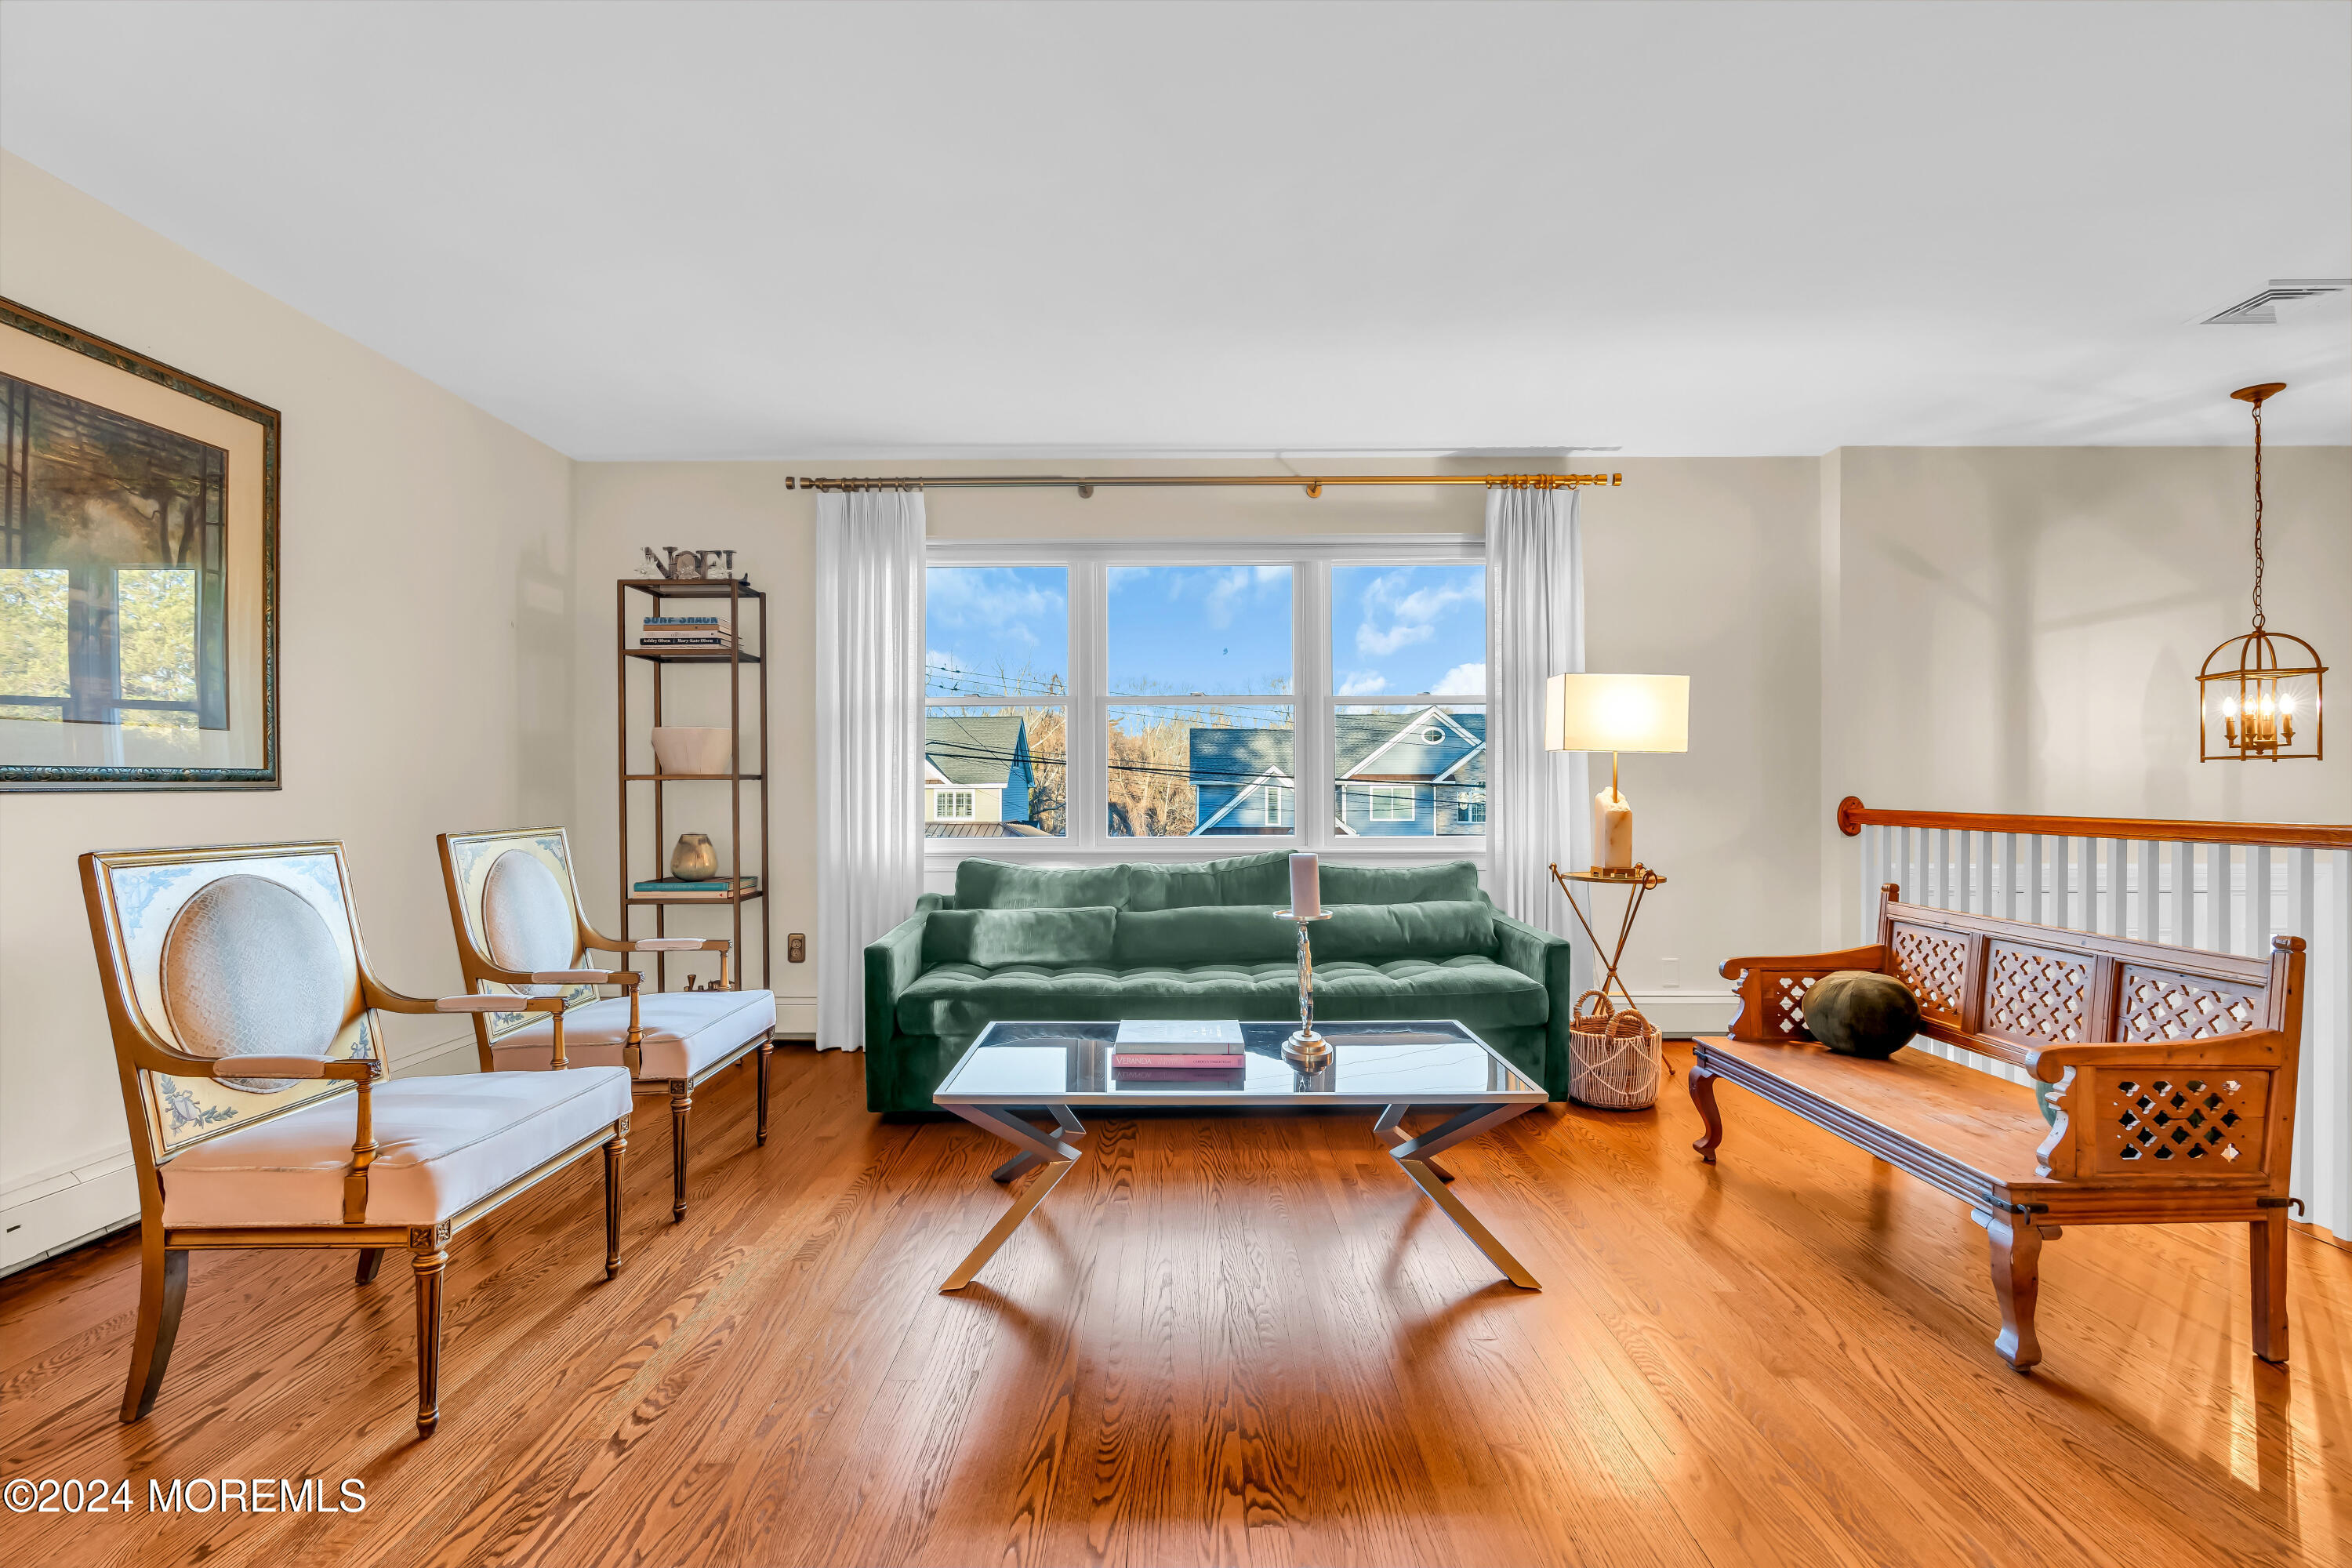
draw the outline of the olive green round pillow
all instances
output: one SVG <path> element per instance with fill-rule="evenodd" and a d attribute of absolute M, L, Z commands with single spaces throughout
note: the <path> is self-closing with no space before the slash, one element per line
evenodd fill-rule
<path fill-rule="evenodd" d="M 1801 1005 L 1802 1022 L 1831 1052 L 1882 1061 L 1906 1044 L 1919 1029 L 1920 1015 L 1916 997 L 1908 987 L 1893 977 L 1871 972 L 1838 971 L 1818 980 L 1804 994 Z"/>

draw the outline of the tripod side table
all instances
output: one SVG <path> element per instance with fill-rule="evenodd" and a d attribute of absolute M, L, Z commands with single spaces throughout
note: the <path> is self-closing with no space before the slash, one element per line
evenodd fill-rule
<path fill-rule="evenodd" d="M 1594 870 L 1564 873 L 1555 863 L 1549 869 L 1566 895 L 1570 908 L 1599 955 L 1603 945 L 1574 893 L 1572 883 L 1595 887 L 1615 886 L 1628 889 L 1628 897 L 1613 948 L 1608 953 L 1605 972 L 1597 987 L 1606 1004 L 1612 984 L 1629 1010 L 1635 1006 L 1619 972 L 1622 952 L 1646 892 L 1664 884 L 1666 879 L 1637 862 L 1629 871 Z M 1599 913 L 1595 894 L 1595 915 Z"/>

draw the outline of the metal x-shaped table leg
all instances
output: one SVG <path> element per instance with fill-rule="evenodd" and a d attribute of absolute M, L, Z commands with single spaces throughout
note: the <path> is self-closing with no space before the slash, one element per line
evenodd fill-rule
<path fill-rule="evenodd" d="M 1446 1215 L 1513 1285 L 1528 1290 L 1541 1289 L 1538 1282 L 1445 1185 L 1447 1178 L 1435 1166 L 1430 1157 L 1530 1110 L 1526 1104 L 1483 1104 L 1471 1106 L 1426 1133 L 1395 1142 L 1390 1152 L 1411 1180 Z M 1384 1109 L 1380 1126 L 1384 1136 L 1391 1134 L 1407 1108 L 1399 1104 Z"/>
<path fill-rule="evenodd" d="M 1010 1110 L 992 1106 L 950 1105 L 946 1108 L 975 1124 L 1012 1142 L 1024 1151 L 991 1173 L 994 1181 L 1007 1184 L 1033 1166 L 1043 1166 L 1038 1174 L 940 1287 L 942 1292 L 962 1289 L 1065 1175 L 1082 1152 L 1051 1134 L 1043 1133 Z M 1084 1126 L 1067 1106 L 1051 1106 L 1059 1131 L 1075 1135 L 1084 1133 Z"/>
<path fill-rule="evenodd" d="M 1383 1108 L 1374 1125 L 1374 1131 L 1392 1147 L 1407 1142 L 1407 1136 L 1399 1129 L 1399 1124 L 1409 1110 L 1409 1105 L 1393 1104 Z M 1440 1166 L 1433 1160 L 1427 1163 L 1442 1181 L 1450 1183 L 1454 1179 L 1452 1173 Z"/>

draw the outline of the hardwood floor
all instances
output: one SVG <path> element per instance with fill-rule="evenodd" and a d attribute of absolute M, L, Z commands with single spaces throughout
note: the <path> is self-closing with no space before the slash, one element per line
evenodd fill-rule
<path fill-rule="evenodd" d="M 961 1298 L 935 1289 L 1007 1201 L 985 1176 L 1008 1148 L 961 1122 L 887 1127 L 864 1111 L 857 1058 L 780 1049 L 771 1143 L 752 1148 L 748 1068 L 698 1092 L 692 1213 L 669 1224 L 667 1118 L 643 1113 L 632 1136 L 625 1270 L 605 1285 L 595 1161 L 525 1197 L 452 1247 L 439 1434 L 414 1433 L 410 1281 L 394 1255 L 373 1286 L 353 1285 L 352 1254 L 197 1254 L 175 1356 L 152 1418 L 133 1428 L 115 1420 L 135 1302 L 136 1245 L 115 1240 L 0 1283 L 0 1476 L 130 1479 L 138 1512 L 0 1519 L 9 1560 L 25 1563 L 656 1564 L 1223 1563 L 1469 1564 L 2330 1563 L 2352 1553 L 2352 1256 L 2298 1235 L 2293 1244 L 2293 1369 L 2252 1358 L 2243 1229 L 2074 1229 L 2044 1252 L 2041 1368 L 2021 1377 L 1999 1361 L 1984 1237 L 1957 1205 L 1733 1088 L 1722 1090 L 1727 1138 L 1713 1168 L 1689 1152 L 1699 1127 L 1677 1077 L 1655 1115 L 1549 1108 L 1447 1155 L 1465 1199 L 1545 1283 L 1540 1295 L 1510 1289 L 1391 1164 L 1360 1113 L 1094 1122 L 1086 1158 Z M 364 1480 L 363 1513 L 148 1513 L 147 1482 L 226 1476 Z"/>

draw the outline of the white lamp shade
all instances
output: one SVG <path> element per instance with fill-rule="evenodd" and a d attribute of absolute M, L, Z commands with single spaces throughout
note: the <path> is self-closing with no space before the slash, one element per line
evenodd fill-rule
<path fill-rule="evenodd" d="M 1634 752 L 1679 752 L 1687 751 L 1689 678 L 1683 676 L 1600 674 L 1559 674 L 1548 680 L 1545 705 L 1546 750 Z"/>

